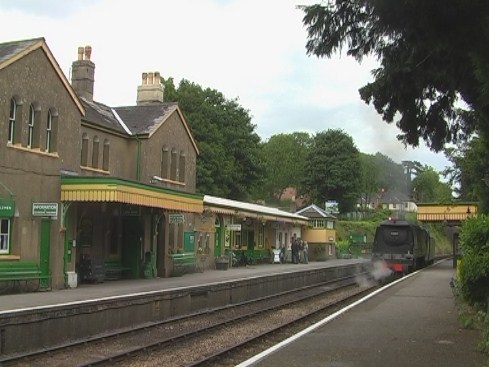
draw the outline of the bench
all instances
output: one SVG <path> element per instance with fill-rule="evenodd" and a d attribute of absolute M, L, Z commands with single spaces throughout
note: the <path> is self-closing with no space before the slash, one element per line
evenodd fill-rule
<path fill-rule="evenodd" d="M 43 275 L 37 263 L 33 261 L 25 260 L 13 260 L 11 261 L 0 261 L 0 289 L 7 292 L 16 290 L 18 291 L 27 290 L 25 291 L 39 290 L 39 288 L 49 288 L 50 275 Z"/>
<path fill-rule="evenodd" d="M 173 254 L 170 254 L 170 258 L 173 264 L 172 276 L 180 276 L 186 273 L 195 272 L 196 270 L 196 266 L 197 258 L 195 253 L 177 253 Z"/>
<path fill-rule="evenodd" d="M 128 267 L 123 266 L 123 265 L 120 260 L 116 259 L 108 259 L 104 261 L 105 275 L 105 280 L 116 280 L 124 278 L 124 273 L 129 271 L 132 270 Z"/>
<path fill-rule="evenodd" d="M 248 264 L 254 264 L 271 263 L 273 258 L 271 252 L 271 250 L 267 249 L 260 249 L 258 250 L 247 250 L 246 253 L 247 260 Z"/>

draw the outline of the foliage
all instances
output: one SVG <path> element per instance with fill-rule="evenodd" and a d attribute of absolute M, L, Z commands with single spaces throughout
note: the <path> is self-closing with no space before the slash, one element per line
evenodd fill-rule
<path fill-rule="evenodd" d="M 489 52 L 487 48 L 489 37 L 486 26 L 489 13 L 489 1 L 473 1 L 445 0 L 442 7 L 438 2 L 419 0 L 396 2 L 388 0 L 338 0 L 316 5 L 298 7 L 305 12 L 303 20 L 308 32 L 307 53 L 322 57 L 329 57 L 346 46 L 346 53 L 359 61 L 368 55 L 376 56 L 382 65 L 373 72 L 375 80 L 360 89 L 361 98 L 367 103 L 371 103 L 387 123 L 392 123 L 396 117 L 396 125 L 402 131 L 398 138 L 407 145 L 418 146 L 421 137 L 432 150 L 440 151 L 445 143 L 467 138 L 474 130 L 488 130 L 489 100 Z M 460 99 L 466 103 L 462 106 Z"/>
<path fill-rule="evenodd" d="M 412 183 L 413 191 L 415 194 L 415 199 L 419 202 L 437 202 L 444 203 L 452 201 L 452 191 L 450 185 L 446 183 L 440 182 L 440 175 L 431 167 L 425 166 Z"/>
<path fill-rule="evenodd" d="M 382 191 L 389 191 L 406 193 L 407 189 L 407 177 L 401 164 L 397 164 L 388 157 L 380 153 L 376 153 L 375 155 L 360 153 L 361 171 L 362 210 L 365 210 L 369 204 L 375 203 L 376 196 L 378 197 Z"/>
<path fill-rule="evenodd" d="M 172 77 L 164 81 L 166 100 L 177 101 L 191 129 L 198 146 L 200 155 L 197 160 L 197 191 L 206 194 L 225 197 L 238 200 L 247 200 L 255 188 L 261 184 L 264 175 L 262 157 L 259 144 L 260 140 L 251 121 L 249 112 L 240 106 L 237 99 L 226 99 L 222 93 L 210 88 L 203 89 L 200 85 L 182 79 L 176 89 Z"/>
<path fill-rule="evenodd" d="M 360 155 L 351 137 L 341 130 L 335 129 L 317 133 L 314 137 L 312 146 L 305 163 L 305 174 L 302 181 L 305 192 L 312 202 L 316 202 L 323 203 L 328 200 L 333 200 L 338 202 L 340 212 L 346 212 L 355 208 L 355 205 L 360 193 Z"/>
<path fill-rule="evenodd" d="M 312 137 L 307 133 L 295 132 L 291 134 L 280 134 L 272 136 L 269 140 L 263 143 L 263 160 L 265 168 L 265 179 L 262 188 L 262 197 L 268 201 L 274 198 L 281 199 L 282 192 L 288 187 L 293 187 L 297 189 L 297 192 L 302 192 L 301 185 L 301 181 L 305 174 L 304 166 L 312 141 Z"/>
<path fill-rule="evenodd" d="M 465 201 L 479 201 L 478 209 L 480 213 L 489 213 L 489 162 L 486 158 L 487 154 L 486 148 L 489 144 L 485 143 L 483 137 L 475 137 L 467 144 L 460 144 L 455 148 L 447 149 L 447 157 L 452 163 L 452 167 L 445 170 L 444 174 L 450 178 L 450 182 L 455 188 L 459 199 Z"/>
<path fill-rule="evenodd" d="M 485 310 L 488 306 L 489 298 L 489 216 L 485 215 L 477 215 L 479 216 L 469 218 L 463 223 L 460 235 L 460 246 L 463 256 L 459 269 L 460 279 L 460 287 L 461 293 L 465 300 L 471 304 L 476 304 L 481 305 Z"/>

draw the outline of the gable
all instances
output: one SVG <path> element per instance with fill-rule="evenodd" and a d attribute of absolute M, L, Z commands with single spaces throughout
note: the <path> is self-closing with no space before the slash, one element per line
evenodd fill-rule
<path fill-rule="evenodd" d="M 82 104 L 65 76 L 47 45 L 44 38 L 36 38 L 34 39 L 9 42 L 0 44 L 0 70 L 7 68 L 7 67 L 33 52 L 41 49 L 58 77 L 80 112 L 82 116 L 86 113 Z"/>
<path fill-rule="evenodd" d="M 145 135 L 150 138 L 153 135 L 173 116 L 177 115 L 178 120 L 180 121 L 196 153 L 199 154 L 199 151 L 195 141 L 187 123 L 177 104 L 173 102 L 169 103 L 156 103 L 147 105 L 120 107 L 113 108 L 115 111 L 133 135 Z"/>

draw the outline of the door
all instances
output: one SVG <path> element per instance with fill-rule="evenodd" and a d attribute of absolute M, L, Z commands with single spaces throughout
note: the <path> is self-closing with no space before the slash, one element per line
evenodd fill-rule
<path fill-rule="evenodd" d="M 123 217 L 122 236 L 122 251 L 121 258 L 123 267 L 130 268 L 130 277 L 134 279 L 141 277 L 141 264 L 142 260 L 141 253 L 141 232 L 139 224 L 139 217 L 129 216 Z"/>
<path fill-rule="evenodd" d="M 40 269 L 42 278 L 40 282 L 40 288 L 48 288 L 49 286 L 50 265 L 50 240 L 51 220 L 47 218 L 41 218 L 40 243 Z"/>
<path fill-rule="evenodd" d="M 219 217 L 216 217 L 215 225 L 214 252 L 214 256 L 219 256 L 223 253 L 221 253 L 222 249 L 221 240 L 221 227 Z"/>

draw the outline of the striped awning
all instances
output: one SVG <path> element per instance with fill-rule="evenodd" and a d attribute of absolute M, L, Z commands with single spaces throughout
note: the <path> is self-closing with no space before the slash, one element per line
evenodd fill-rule
<path fill-rule="evenodd" d="M 203 195 L 187 193 L 132 181 L 114 178 L 86 177 L 61 177 L 61 202 L 114 202 L 186 212 L 203 213 Z"/>

